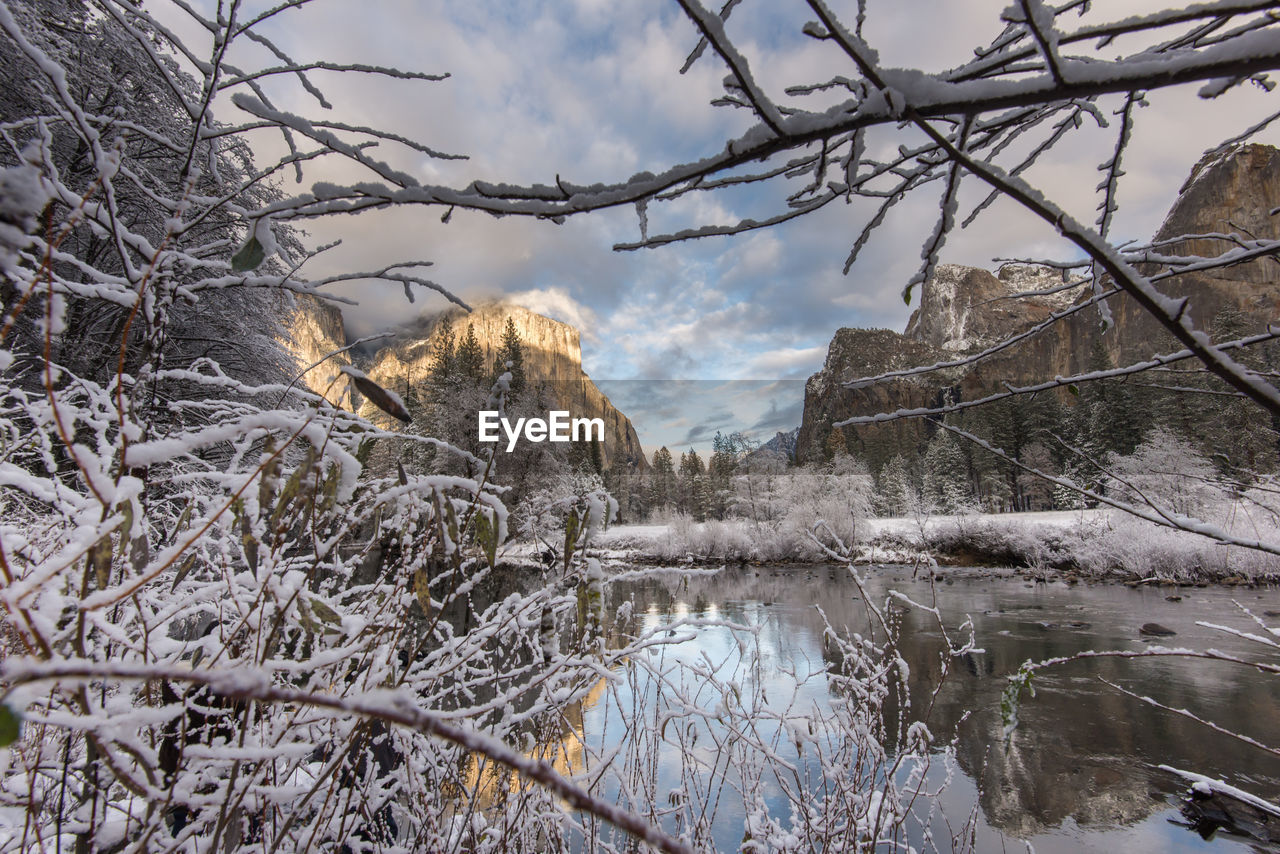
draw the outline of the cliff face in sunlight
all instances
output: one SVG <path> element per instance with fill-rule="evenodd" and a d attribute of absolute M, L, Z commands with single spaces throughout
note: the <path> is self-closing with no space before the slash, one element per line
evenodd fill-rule
<path fill-rule="evenodd" d="M 967 401 L 999 389 L 1005 382 L 1016 386 L 1085 370 L 1093 347 L 1100 342 L 1116 365 L 1130 364 L 1153 354 L 1182 349 L 1132 298 L 1122 295 L 1108 299 L 1115 327 L 1104 331 L 1096 307 L 1085 308 L 1029 339 L 975 365 L 849 390 L 840 381 L 958 358 L 1025 330 L 1091 295 L 1084 289 L 1010 299 L 1013 294 L 1048 291 L 1063 283 L 1059 272 L 1024 264 L 1007 264 L 997 273 L 956 265 L 939 265 L 934 277 L 922 286 L 919 305 L 901 335 L 887 330 L 841 329 L 834 335 L 824 367 L 807 382 L 803 419 L 797 442 L 798 461 L 821 460 L 831 422 L 851 417 L 940 404 L 944 396 Z M 1260 238 L 1280 239 L 1280 222 L 1269 213 L 1280 206 L 1280 149 L 1246 144 L 1203 159 L 1194 168 L 1155 238 L 1171 241 L 1158 249 L 1164 256 L 1218 255 L 1235 245 L 1218 238 L 1173 239 L 1186 234 L 1240 233 Z M 1242 334 L 1256 333 L 1280 316 L 1280 265 L 1275 258 L 1264 258 L 1205 274 L 1184 274 L 1156 285 L 1166 296 L 1188 298 L 1188 312 L 1199 329 L 1208 330 L 1223 309 L 1240 311 L 1246 326 Z M 857 429 L 858 451 L 877 456 L 917 444 L 924 434 L 923 421 L 913 420 Z M 1148 275 L 1161 269 L 1150 265 Z"/>
<path fill-rule="evenodd" d="M 372 379 L 400 393 L 427 381 L 435 339 L 443 316 L 451 318 L 456 341 L 465 337 L 468 324 L 473 326 L 487 367 L 494 364 L 508 317 L 513 321 L 521 342 L 527 386 L 545 388 L 547 409 L 569 410 L 571 417 L 600 418 L 605 422 L 605 437 L 602 449 L 605 468 L 619 460 L 632 467 L 644 469 L 647 465 L 636 431 L 628 418 L 615 407 L 582 369 L 580 337 L 577 328 L 517 306 L 503 303 L 491 303 L 476 307 L 471 313 L 456 311 L 419 323 L 401 332 L 392 342 L 375 353 L 366 371 Z"/>
<path fill-rule="evenodd" d="M 294 295 L 294 306 L 285 319 L 284 325 L 288 339 L 282 343 L 295 360 L 299 372 L 346 345 L 343 317 L 339 307 L 309 295 Z M 341 367 L 352 364 L 348 353 L 341 353 L 306 371 L 299 383 L 338 406 L 348 405 L 348 380 L 340 371 Z"/>
<path fill-rule="evenodd" d="M 479 306 L 473 312 L 449 311 L 457 341 L 465 336 L 468 323 L 474 327 L 487 367 L 494 364 L 508 317 L 512 319 L 522 344 L 527 385 L 545 390 L 547 409 L 569 410 L 571 417 L 600 418 L 606 423 L 602 454 L 606 468 L 616 460 L 640 469 L 648 468 L 635 428 L 582 369 L 580 335 L 574 327 L 514 305 L 493 303 Z M 359 365 L 373 380 L 402 395 L 412 387 L 427 380 L 434 338 L 444 314 L 408 326 Z M 298 372 L 347 344 L 341 311 L 334 305 L 306 295 L 295 297 L 295 305 L 284 322 L 288 337 L 283 343 L 296 360 Z M 352 363 L 349 353 L 343 353 L 306 372 L 301 382 L 336 405 L 349 406 L 348 382 L 339 369 Z M 381 415 L 366 404 L 360 412 L 370 418 Z"/>

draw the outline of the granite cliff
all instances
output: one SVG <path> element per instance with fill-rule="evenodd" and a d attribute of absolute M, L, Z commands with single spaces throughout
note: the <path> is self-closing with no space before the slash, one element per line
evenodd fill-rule
<path fill-rule="evenodd" d="M 799 462 L 822 460 L 833 421 L 859 415 L 940 404 L 945 398 L 968 400 L 998 389 L 1003 383 L 1026 384 L 1034 380 L 1084 371 L 1094 347 L 1101 345 L 1115 364 L 1127 364 L 1154 353 L 1180 349 L 1162 327 L 1127 295 L 1109 299 L 1115 326 L 1106 331 L 1093 307 L 1077 312 L 1041 333 L 974 366 L 945 370 L 852 390 L 840 384 L 843 380 L 955 359 L 1027 329 L 1086 296 L 1080 289 L 1045 294 L 1063 281 L 1059 272 L 1031 265 L 1008 264 L 996 271 L 942 264 L 922 289 L 919 304 L 902 334 L 882 329 L 839 329 L 833 338 L 824 367 L 806 383 L 804 413 L 795 451 Z M 1280 205 L 1280 149 L 1250 144 L 1207 155 L 1196 165 L 1155 237 L 1164 255 L 1218 255 L 1233 245 L 1219 238 L 1177 239 L 1186 234 L 1241 233 L 1261 238 L 1280 239 L 1280 223 L 1269 214 Z M 1185 274 L 1158 285 L 1166 295 L 1189 298 L 1188 311 L 1199 328 L 1208 329 L 1223 309 L 1235 309 L 1246 324 L 1243 333 L 1259 331 L 1280 316 L 1280 266 L 1275 258 L 1264 258 L 1203 274 Z M 916 420 L 846 430 L 846 445 L 875 459 L 919 447 L 928 427 Z"/>
<path fill-rule="evenodd" d="M 348 381 L 341 368 L 352 363 L 348 352 L 324 358 L 347 345 L 342 313 L 336 305 L 309 295 L 293 295 L 293 305 L 285 319 L 284 326 L 288 337 L 284 344 L 295 360 L 299 371 L 304 371 L 301 382 L 310 390 L 325 397 L 336 406 L 348 405 Z"/>
<path fill-rule="evenodd" d="M 356 355 L 357 366 L 378 383 L 401 394 L 427 379 L 434 338 L 445 315 L 452 320 L 455 334 L 460 340 L 471 323 L 483 353 L 486 365 L 493 365 L 507 319 L 511 318 L 520 337 L 527 383 L 545 388 L 550 408 L 567 409 L 574 417 L 601 418 L 606 425 L 602 452 L 605 467 L 617 460 L 641 469 L 648 467 L 635 428 L 582 369 L 580 335 L 575 327 L 508 303 L 486 303 L 467 313 L 458 310 L 419 320 L 399 330 L 388 344 Z M 302 369 L 345 344 L 341 313 L 335 306 L 310 298 L 300 298 L 287 326 L 291 340 L 286 343 Z M 339 373 L 340 366 L 352 363 L 345 353 L 306 373 L 304 380 L 313 391 L 326 394 L 332 402 L 345 402 L 346 383 Z M 360 412 L 373 418 L 379 414 L 365 403 Z"/>
<path fill-rule="evenodd" d="M 451 319 L 456 338 L 460 341 L 469 325 L 473 327 L 487 366 L 494 364 L 508 317 L 513 321 L 521 343 L 526 381 L 531 387 L 540 386 L 547 392 L 549 409 L 568 410 L 573 417 L 601 418 L 606 426 L 602 454 L 606 469 L 619 460 L 631 468 L 648 468 L 635 428 L 582 369 L 580 335 L 575 327 L 512 304 L 493 302 L 476 306 L 469 314 L 458 310 L 416 322 L 375 354 L 366 370 L 372 379 L 398 391 L 427 380 L 436 335 L 445 316 Z"/>

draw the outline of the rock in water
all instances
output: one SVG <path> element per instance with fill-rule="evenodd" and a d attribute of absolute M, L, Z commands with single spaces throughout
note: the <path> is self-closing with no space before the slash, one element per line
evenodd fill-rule
<path fill-rule="evenodd" d="M 1141 626 L 1139 633 L 1145 636 L 1169 636 L 1176 635 L 1175 631 L 1161 624 L 1153 622 L 1149 622 Z"/>

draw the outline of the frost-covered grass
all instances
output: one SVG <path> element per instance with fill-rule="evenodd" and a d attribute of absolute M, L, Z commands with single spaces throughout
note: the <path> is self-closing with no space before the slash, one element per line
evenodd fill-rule
<path fill-rule="evenodd" d="M 1069 570 L 1096 577 L 1199 579 L 1273 579 L 1280 576 L 1280 558 L 1254 550 L 1223 545 L 1201 535 L 1162 527 L 1117 510 L 1097 509 L 1009 514 L 972 514 L 864 519 L 858 524 L 858 537 L 847 542 L 862 563 L 911 562 L 925 552 L 940 560 L 1050 570 Z M 827 561 L 829 556 L 801 531 L 740 520 L 695 522 L 683 516 L 666 525 L 616 526 L 600 534 L 599 545 L 619 556 L 668 561 Z M 1236 534 L 1266 535 L 1255 519 L 1238 510 L 1229 530 Z M 1273 528 L 1270 538 L 1280 541 Z"/>
<path fill-rule="evenodd" d="M 678 515 L 668 524 L 627 525 L 612 527 L 599 535 L 598 545 L 618 558 L 632 557 L 671 562 L 759 561 L 766 562 L 794 561 L 799 562 L 828 560 L 829 556 L 810 536 L 806 529 L 789 525 L 740 519 L 697 521 L 686 515 Z M 858 543 L 857 537 L 847 537 L 847 543 Z"/>

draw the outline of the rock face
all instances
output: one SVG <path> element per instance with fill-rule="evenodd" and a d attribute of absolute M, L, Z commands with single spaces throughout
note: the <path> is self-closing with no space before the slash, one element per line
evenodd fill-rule
<path fill-rule="evenodd" d="M 527 382 L 545 387 L 550 398 L 550 408 L 570 410 L 572 417 L 602 418 L 606 426 L 602 454 L 606 467 L 618 460 L 638 470 L 648 468 L 635 428 L 624 414 L 617 410 L 582 369 L 579 331 L 573 327 L 514 305 L 495 303 L 480 305 L 471 313 L 449 312 L 457 339 L 465 335 L 467 324 L 472 324 L 488 366 L 494 363 L 508 317 L 513 320 L 521 341 Z M 379 384 L 401 393 L 427 380 L 434 336 L 444 315 L 415 323 L 399 332 L 390 343 L 358 359 L 360 368 Z M 294 306 L 284 323 L 289 338 L 284 343 L 295 359 L 299 372 L 346 344 L 342 313 L 335 305 L 306 295 L 296 297 Z M 339 369 L 354 362 L 348 353 L 341 353 L 304 373 L 302 383 L 338 406 L 351 406 L 348 382 Z M 376 416 L 371 406 L 365 415 Z"/>
<path fill-rule="evenodd" d="M 580 335 L 575 327 L 511 304 L 490 303 L 478 306 L 470 313 L 454 311 L 418 323 L 400 333 L 392 342 L 375 353 L 366 371 L 371 378 L 389 388 L 401 392 L 427 380 L 434 343 L 444 317 L 450 317 L 457 341 L 465 336 L 468 324 L 473 327 L 487 366 L 494 364 L 508 317 L 513 321 L 522 346 L 526 382 L 529 386 L 540 385 L 549 393 L 549 409 L 569 410 L 571 417 L 601 418 L 606 426 L 602 452 L 604 465 L 608 467 L 619 461 L 632 468 L 645 470 L 648 466 L 635 429 L 627 417 L 616 408 L 582 369 Z"/>
<path fill-rule="evenodd" d="M 1237 233 L 1263 239 L 1280 238 L 1280 221 L 1269 214 L 1280 205 L 1280 150 L 1270 146 L 1248 144 L 1222 154 L 1206 156 L 1196 165 L 1154 239 L 1172 241 L 1160 250 L 1169 255 L 1212 257 L 1236 247 L 1227 240 L 1207 238 L 1176 239 L 1187 234 Z M 1198 327 L 1205 330 L 1224 307 L 1239 310 L 1248 320 L 1242 334 L 1258 332 L 1280 317 L 1280 265 L 1275 258 L 1263 258 L 1204 274 L 1185 274 L 1157 286 L 1168 296 L 1190 298 L 1189 310 Z M 1128 296 L 1113 301 L 1112 311 L 1123 336 L 1113 336 L 1108 348 L 1119 365 L 1143 356 L 1143 346 L 1158 342 L 1162 351 L 1181 347 Z"/>
<path fill-rule="evenodd" d="M 1248 145 L 1202 159 L 1180 190 L 1179 196 L 1156 235 L 1157 240 L 1165 240 L 1188 234 L 1227 233 L 1235 232 L 1260 237 L 1275 237 L 1279 228 L 1271 212 L 1280 206 L 1280 150 L 1270 146 Z M 1280 266 L 1270 259 L 1260 259 L 1225 270 L 1231 281 L 1274 284 L 1280 281 Z M 1172 254 L 1213 256 L 1233 247 L 1228 241 L 1213 239 L 1190 239 L 1175 242 L 1170 248 Z"/>
<path fill-rule="evenodd" d="M 322 359 L 322 363 L 305 371 L 300 382 L 312 391 L 323 396 L 336 406 L 348 405 L 348 379 L 340 372 L 342 367 L 351 364 L 350 356 L 346 352 L 324 359 L 331 354 L 347 345 L 341 310 L 333 304 L 309 295 L 294 295 L 294 305 L 285 318 L 284 326 L 288 337 L 284 344 L 297 363 L 299 371 L 303 371 Z"/>
<path fill-rule="evenodd" d="M 975 367 L 956 368 L 850 390 L 840 382 L 899 369 L 952 360 L 1030 328 L 1089 296 L 1077 289 L 1045 294 L 1063 283 L 1058 271 L 1022 264 L 1007 264 L 996 273 L 976 268 L 943 264 L 923 287 L 919 304 L 902 335 L 886 330 L 839 329 L 834 336 L 823 369 L 808 380 L 796 455 L 799 462 L 821 460 L 832 421 L 899 409 L 937 405 L 948 396 L 955 400 L 973 399 L 1009 383 L 1017 385 L 1085 370 L 1092 348 L 1100 341 L 1116 365 L 1128 364 L 1155 353 L 1180 349 L 1164 329 L 1132 299 L 1123 295 L 1108 300 L 1116 325 L 1105 331 L 1095 307 L 1078 311 L 1028 340 L 988 358 Z M 1164 255 L 1217 255 L 1234 246 L 1225 239 L 1180 236 L 1235 232 L 1273 239 L 1280 237 L 1280 222 L 1269 213 L 1280 206 L 1280 149 L 1249 144 L 1204 157 L 1193 170 L 1155 238 L 1171 241 L 1159 249 Z M 1280 316 L 1280 264 L 1272 257 L 1204 274 L 1185 274 L 1157 285 L 1167 296 L 1188 298 L 1191 318 L 1204 330 L 1224 308 L 1242 313 L 1246 334 L 1259 331 Z M 877 457 L 917 447 L 929 427 L 916 419 L 856 429 L 849 448 Z M 1035 295 L 1008 299 L 1016 293 Z"/>
<path fill-rule="evenodd" d="M 823 369 L 809 378 L 806 384 L 802 422 L 796 439 L 795 458 L 797 463 L 815 462 L 823 460 L 832 423 L 852 416 L 935 405 L 949 392 L 948 382 L 959 381 L 955 371 L 894 380 L 854 389 L 844 387 L 843 382 L 888 371 L 930 364 L 955 355 L 927 342 L 916 340 L 886 329 L 863 329 L 841 328 L 834 335 Z M 887 424 L 855 429 L 854 442 L 845 441 L 849 450 L 868 459 L 877 460 L 887 459 L 902 449 L 915 448 L 924 438 L 923 425 L 915 420 L 899 420 Z"/>
<path fill-rule="evenodd" d="M 1078 290 L 1062 291 L 1017 299 L 1008 299 L 1009 294 L 1051 291 L 1064 283 L 1056 271 L 1024 264 L 1007 264 L 996 274 L 977 268 L 948 264 L 939 266 L 922 291 L 920 304 L 909 320 L 904 333 L 905 337 L 924 342 L 945 351 L 961 353 L 998 340 L 1011 329 L 1023 328 L 1046 319 L 1051 312 L 1067 307 Z"/>

